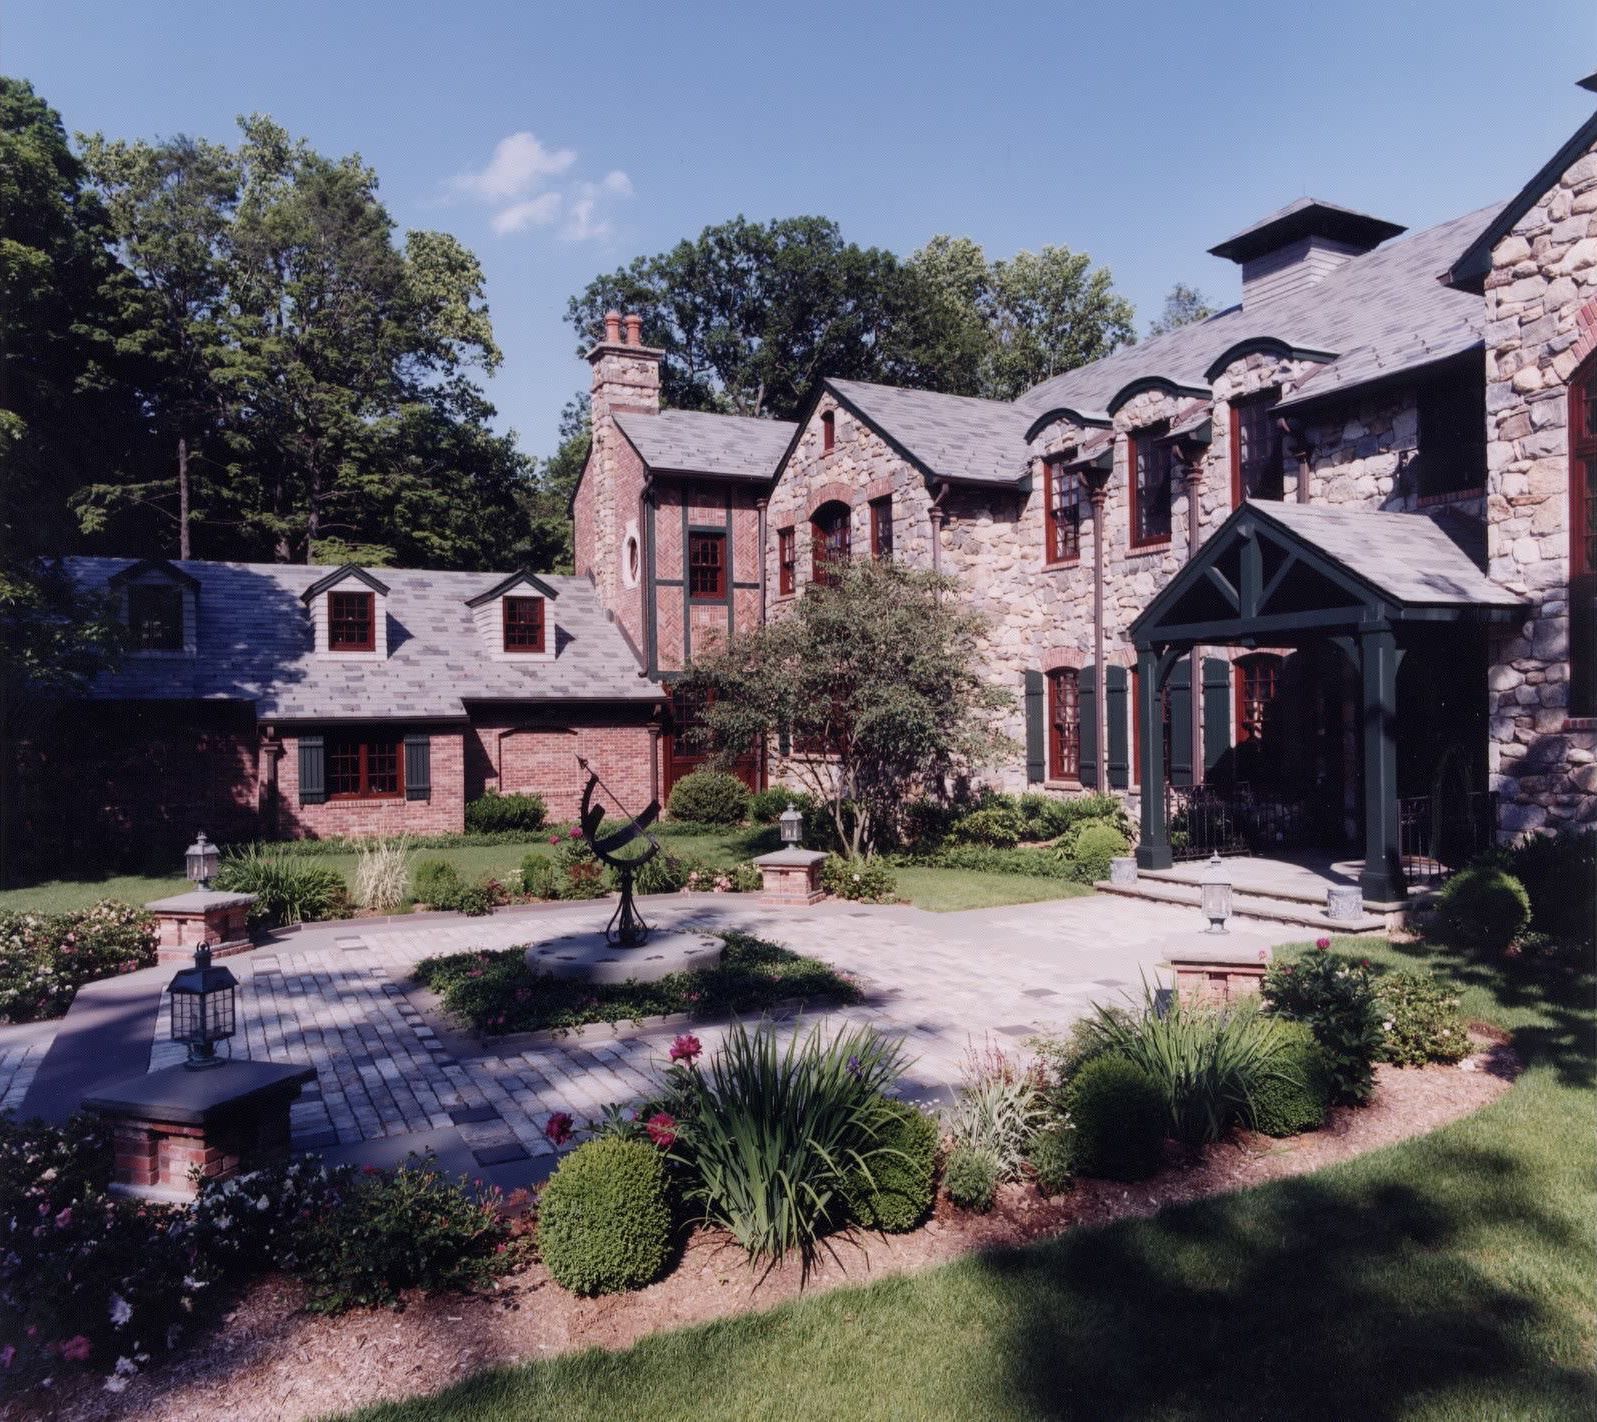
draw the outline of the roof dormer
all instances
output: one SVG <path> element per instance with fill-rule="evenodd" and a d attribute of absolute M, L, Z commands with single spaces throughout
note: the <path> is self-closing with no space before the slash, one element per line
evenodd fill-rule
<path fill-rule="evenodd" d="M 559 594 L 551 585 L 529 572 L 519 571 L 465 602 L 472 613 L 477 630 L 493 659 L 506 661 L 553 660 L 556 649 L 556 629 L 553 617 L 553 604 Z"/>
<path fill-rule="evenodd" d="M 1208 250 L 1212 255 L 1231 260 L 1242 266 L 1242 305 L 1245 310 L 1317 284 L 1332 272 L 1406 230 L 1403 226 L 1325 201 L 1304 196 Z"/>
<path fill-rule="evenodd" d="M 194 656 L 197 648 L 199 582 L 172 563 L 161 559 L 144 559 L 113 575 L 108 581 L 118 617 L 126 630 L 130 655 L 156 657 Z"/>
<path fill-rule="evenodd" d="M 300 595 L 311 614 L 316 655 L 385 660 L 388 652 L 387 599 L 389 587 L 356 565 L 344 565 L 311 585 Z"/>

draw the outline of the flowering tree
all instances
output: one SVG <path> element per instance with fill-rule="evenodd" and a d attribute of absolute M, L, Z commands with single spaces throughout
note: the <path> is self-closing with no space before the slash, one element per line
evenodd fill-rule
<path fill-rule="evenodd" d="M 790 768 L 829 809 L 837 844 L 848 857 L 872 854 L 896 829 L 904 808 L 916 795 L 1001 758 L 1014 744 L 994 726 L 1000 713 L 1014 704 L 1012 695 L 983 678 L 973 653 L 986 632 L 985 620 L 958 599 L 953 579 L 880 561 L 860 561 L 843 570 L 829 585 L 813 585 L 789 614 L 731 641 L 690 668 L 685 689 L 704 703 L 703 733 L 716 756 L 729 761 L 789 738 L 796 752 Z"/>

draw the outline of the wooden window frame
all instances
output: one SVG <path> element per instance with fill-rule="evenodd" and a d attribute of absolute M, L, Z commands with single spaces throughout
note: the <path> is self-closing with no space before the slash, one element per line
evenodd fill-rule
<path fill-rule="evenodd" d="M 778 590 L 780 596 L 791 596 L 796 590 L 796 530 L 791 526 L 778 530 Z"/>
<path fill-rule="evenodd" d="M 1075 667 L 1058 667 L 1045 672 L 1047 731 L 1047 777 L 1050 781 L 1079 783 L 1081 766 L 1081 713 L 1079 680 L 1080 670 Z M 1067 721 L 1061 717 L 1061 700 L 1067 701 L 1072 718 Z"/>
<path fill-rule="evenodd" d="M 823 413 L 821 418 L 823 445 L 823 454 L 830 454 L 835 449 L 835 411 L 829 411 Z"/>
<path fill-rule="evenodd" d="M 1128 433 L 1128 478 L 1130 514 L 1130 547 L 1134 550 L 1146 550 L 1166 547 L 1171 543 L 1173 526 L 1174 456 L 1172 449 L 1159 443 L 1168 431 L 1168 421 Z M 1163 463 L 1165 474 L 1164 531 L 1146 537 L 1142 535 L 1144 493 L 1141 476 L 1145 449 L 1150 461 L 1157 459 Z"/>
<path fill-rule="evenodd" d="M 894 555 L 894 526 L 891 495 L 871 500 L 869 504 L 870 520 L 870 544 L 872 558 L 891 562 Z"/>
<path fill-rule="evenodd" d="M 727 593 L 726 569 L 728 542 L 726 530 L 689 530 L 686 553 L 687 588 L 690 602 L 725 602 Z M 697 551 L 711 548 L 717 549 L 714 560 L 699 561 Z"/>
<path fill-rule="evenodd" d="M 502 599 L 502 650 L 508 654 L 543 654 L 546 648 L 546 616 L 545 599 L 538 596 L 507 596 Z M 530 624 L 534 632 L 529 640 L 521 641 L 521 629 Z M 533 617 L 525 618 L 525 610 L 533 609 Z"/>
<path fill-rule="evenodd" d="M 327 593 L 327 644 L 330 652 L 370 652 L 375 650 L 376 610 L 374 593 L 369 591 L 361 592 L 335 590 Z M 336 634 L 339 628 L 364 620 L 366 630 L 364 640 L 358 641 L 340 640 Z M 365 609 L 363 618 L 354 618 L 339 614 L 338 608 L 358 599 Z"/>
<path fill-rule="evenodd" d="M 403 734 L 385 735 L 360 734 L 342 735 L 328 734 L 325 743 L 325 781 L 328 801 L 357 801 L 403 799 L 405 791 L 405 761 L 404 738 Z M 392 758 L 392 788 L 371 789 L 375 762 L 380 755 L 384 759 Z M 355 760 L 355 789 L 334 790 L 335 783 L 348 776 L 347 759 L 352 754 Z"/>
<path fill-rule="evenodd" d="M 1239 507 L 1246 496 L 1246 483 L 1243 462 L 1243 443 L 1244 423 L 1248 415 L 1260 410 L 1271 412 L 1280 401 L 1279 387 L 1272 388 L 1233 400 L 1230 405 L 1229 419 L 1232 509 Z M 1272 416 L 1269 420 L 1273 443 L 1277 492 L 1273 494 L 1255 494 L 1251 496 L 1269 501 L 1281 501 L 1284 497 L 1285 465 L 1285 442 L 1277 421 Z"/>
<path fill-rule="evenodd" d="M 1567 425 L 1569 438 L 1568 509 L 1569 525 L 1568 570 L 1570 717 L 1584 721 L 1597 716 L 1597 652 L 1592 645 L 1597 638 L 1597 385 L 1597 353 L 1593 353 L 1571 374 L 1568 389 Z"/>
<path fill-rule="evenodd" d="M 1062 461 L 1046 461 L 1044 467 L 1045 559 L 1048 566 L 1064 566 L 1079 562 L 1083 503 L 1082 479 L 1076 472 L 1067 468 Z M 1060 493 L 1067 488 L 1074 494 L 1068 505 L 1072 518 L 1062 518 Z"/>
<path fill-rule="evenodd" d="M 1281 680 L 1285 659 L 1279 653 L 1255 652 L 1235 659 L 1233 663 L 1234 729 L 1233 745 L 1237 748 L 1250 744 L 1269 745 L 1276 737 L 1263 732 L 1279 733 L 1278 704 L 1281 693 Z M 1269 694 L 1265 696 L 1250 695 L 1250 682 L 1267 669 L 1269 681 Z M 1259 735 L 1248 730 L 1255 722 L 1246 714 L 1248 705 L 1252 700 L 1260 703 Z"/>
<path fill-rule="evenodd" d="M 811 521 L 812 555 L 811 581 L 820 585 L 830 585 L 835 576 L 826 570 L 833 562 L 846 565 L 852 560 L 852 507 L 835 501 L 821 506 Z M 828 531 L 819 516 L 828 510 L 837 510 L 839 515 L 835 527 L 838 547 L 831 553 L 827 553 Z"/>
<path fill-rule="evenodd" d="M 127 590 L 127 622 L 130 649 L 137 651 L 182 651 L 184 647 L 184 594 L 182 589 L 169 583 L 132 583 Z M 171 629 L 175 640 L 147 640 L 145 629 L 151 619 L 167 627 L 165 612 L 152 619 L 139 611 L 137 604 L 152 597 L 153 594 L 167 604 L 166 612 L 170 612 L 174 598 L 176 607 L 176 627 Z"/>

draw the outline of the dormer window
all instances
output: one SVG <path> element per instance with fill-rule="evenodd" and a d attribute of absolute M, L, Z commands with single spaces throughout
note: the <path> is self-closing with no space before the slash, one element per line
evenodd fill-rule
<path fill-rule="evenodd" d="M 132 584 L 128 589 L 128 610 L 127 617 L 130 645 L 136 651 L 179 651 L 183 649 L 183 589 L 167 584 Z"/>
<path fill-rule="evenodd" d="M 503 651 L 514 654 L 543 653 L 545 649 L 545 632 L 544 599 L 540 597 L 508 596 L 502 599 L 503 617 Z"/>
<path fill-rule="evenodd" d="M 1272 389 L 1257 395 L 1234 401 L 1231 406 L 1231 453 L 1233 508 L 1246 499 L 1281 501 L 1284 490 L 1283 440 L 1275 408 L 1280 391 Z"/>
<path fill-rule="evenodd" d="M 1171 503 L 1173 483 L 1173 453 L 1169 445 L 1160 442 L 1168 426 L 1161 424 L 1132 434 L 1129 441 L 1131 510 L 1131 547 L 1138 548 L 1158 546 L 1168 543 L 1171 537 Z"/>
<path fill-rule="evenodd" d="M 328 594 L 328 646 L 330 651 L 339 652 L 375 651 L 375 595 L 370 592 L 333 591 Z"/>

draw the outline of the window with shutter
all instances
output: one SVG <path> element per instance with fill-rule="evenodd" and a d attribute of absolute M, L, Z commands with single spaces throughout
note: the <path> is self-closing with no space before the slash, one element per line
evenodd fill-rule
<path fill-rule="evenodd" d="M 1105 714 L 1107 730 L 1108 770 L 1111 789 L 1126 789 L 1129 782 L 1128 728 L 1128 675 L 1125 667 L 1109 666 L 1105 673 Z"/>
<path fill-rule="evenodd" d="M 1088 666 L 1081 669 L 1078 678 L 1079 778 L 1084 786 L 1095 788 L 1099 785 L 1097 765 L 1098 729 L 1096 679 L 1095 667 Z"/>
<path fill-rule="evenodd" d="M 1057 780 L 1072 780 L 1081 778 L 1081 711 L 1079 693 L 1079 671 L 1071 666 L 1049 671 L 1047 680 L 1048 700 L 1048 746 L 1049 778 Z"/>

